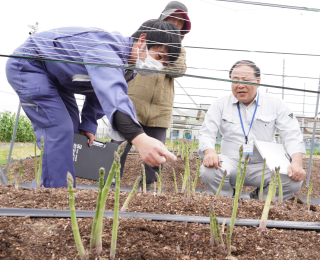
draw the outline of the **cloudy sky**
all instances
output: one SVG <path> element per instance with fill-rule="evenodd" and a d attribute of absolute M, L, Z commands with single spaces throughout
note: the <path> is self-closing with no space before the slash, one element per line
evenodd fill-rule
<path fill-rule="evenodd" d="M 223 2 L 212 0 L 184 0 L 183 3 L 189 8 L 189 14 L 192 24 L 192 31 L 184 38 L 183 45 L 192 46 L 281 52 L 320 54 L 320 38 L 318 34 L 318 28 L 320 24 L 320 13 L 307 11 L 299 11 Z M 130 36 L 144 21 L 154 18 L 158 18 L 168 1 L 152 1 L 148 0 L 122 1 L 93 0 L 89 1 L 77 0 L 60 1 L 13 0 L 2 2 L 0 54 L 11 54 L 13 50 L 26 40 L 29 30 L 27 26 L 39 22 L 39 31 L 68 26 L 98 27 L 108 31 L 117 31 L 126 36 Z M 318 90 L 320 67 L 320 57 L 316 57 L 270 54 L 261 54 L 253 52 L 237 52 L 187 48 L 187 65 L 196 69 L 189 68 L 186 73 L 228 79 L 228 71 L 235 62 L 241 59 L 248 59 L 254 61 L 260 68 L 262 73 L 275 75 L 262 75 L 262 83 L 282 86 L 283 78 L 279 75 L 283 75 L 283 63 L 285 63 L 285 75 L 289 76 L 310 77 L 316 79 L 289 77 L 285 77 L 284 86 L 302 89 Z M 217 97 L 221 97 L 230 93 L 230 83 L 184 77 L 177 79 L 179 83 L 192 97 L 197 104 L 210 104 Z M 285 90 L 285 100 L 296 114 L 302 115 L 303 109 L 306 116 L 314 116 L 316 95 L 308 93 L 304 97 L 302 92 L 298 92 Z M 5 110 L 16 111 L 18 104 L 18 98 L 6 80 L 5 71 L 6 58 L 0 58 L 0 112 Z M 262 1 L 256 0 L 256 2 L 266 2 L 287 5 L 303 6 L 320 9 L 320 1 L 312 0 L 266 0 Z M 176 83 L 176 106 L 196 107 L 188 96 L 179 95 L 185 93 Z M 268 88 L 268 92 L 281 98 L 281 90 Z M 261 91 L 265 92 L 267 88 L 261 87 Z M 304 99 L 306 104 L 302 105 Z"/>

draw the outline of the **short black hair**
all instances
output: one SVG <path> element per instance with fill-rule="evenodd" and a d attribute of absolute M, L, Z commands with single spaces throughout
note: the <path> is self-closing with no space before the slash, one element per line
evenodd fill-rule
<path fill-rule="evenodd" d="M 259 78 L 261 74 L 260 71 L 259 67 L 257 67 L 257 65 L 253 62 L 249 60 L 239 60 L 241 61 L 237 61 L 232 67 L 229 72 L 229 77 L 231 78 L 232 71 L 237 67 L 240 66 L 245 65 L 251 67 L 254 71 L 255 77 L 258 78 Z"/>
<path fill-rule="evenodd" d="M 138 40 L 141 34 L 146 33 L 147 48 L 149 49 L 152 47 L 160 47 L 166 45 L 169 54 L 168 57 L 170 62 L 176 61 L 180 54 L 181 50 L 181 40 L 178 27 L 174 24 L 170 22 L 164 21 L 157 19 L 153 19 L 147 21 L 142 24 L 138 30 L 131 36 L 134 40 Z"/>

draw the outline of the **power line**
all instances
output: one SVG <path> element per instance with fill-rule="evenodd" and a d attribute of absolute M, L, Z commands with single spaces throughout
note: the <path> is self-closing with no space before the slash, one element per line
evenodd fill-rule
<path fill-rule="evenodd" d="M 287 5 L 283 5 L 267 3 L 255 2 L 239 0 L 216 0 L 214 1 L 230 2 L 242 4 L 257 5 L 261 6 L 278 8 L 287 9 L 299 10 L 303 11 L 307 11 L 320 12 L 320 9 L 304 7 L 292 6 Z"/>
<path fill-rule="evenodd" d="M 320 54 L 315 54 L 297 53 L 279 52 L 266 51 L 252 50 L 231 49 L 223 48 L 208 47 L 190 46 L 183 46 L 186 48 L 200 49 L 211 50 L 229 51 L 244 52 L 258 53 L 271 54 L 291 55 L 301 56 L 305 56 L 320 57 Z M 215 1 L 220 1 L 218 0 L 217 0 Z"/>
<path fill-rule="evenodd" d="M 212 77 L 203 76 L 190 74 L 186 74 L 170 71 L 163 71 L 148 69 L 143 69 L 135 67 L 115 65 L 113 65 L 105 63 L 106 64 L 94 63 L 84 62 L 65 60 L 60 59 L 38 58 L 28 56 L 18 55 L 8 55 L 0 54 L 0 57 L 26 59 L 35 60 L 45 62 L 61 62 L 66 63 L 86 65 L 95 66 L 115 68 L 128 69 L 139 71 L 144 71 L 155 72 L 159 74 L 164 74 L 181 76 L 195 78 L 212 80 L 226 82 L 240 83 L 250 85 L 269 87 L 283 89 L 298 91 L 303 92 L 316 93 L 318 95 L 319 91 L 310 90 L 279 86 L 266 84 L 237 81 L 229 79 L 216 78 Z"/>

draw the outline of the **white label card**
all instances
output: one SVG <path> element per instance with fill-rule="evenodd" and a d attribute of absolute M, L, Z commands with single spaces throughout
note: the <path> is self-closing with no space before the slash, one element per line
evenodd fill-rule
<path fill-rule="evenodd" d="M 253 145 L 251 144 L 243 144 L 243 154 L 246 155 L 246 154 L 253 155 Z"/>

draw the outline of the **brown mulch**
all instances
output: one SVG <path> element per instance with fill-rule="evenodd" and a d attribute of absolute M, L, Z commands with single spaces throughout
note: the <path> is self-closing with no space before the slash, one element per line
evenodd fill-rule
<path fill-rule="evenodd" d="M 174 189 L 174 184 L 173 180 L 172 167 L 175 169 L 178 187 L 181 187 L 181 180 L 180 173 L 184 173 L 185 166 L 185 162 L 179 156 L 176 162 L 169 160 L 164 164 L 162 172 L 162 188 L 167 189 Z M 129 154 L 126 162 L 123 177 L 121 184 L 122 187 L 132 187 L 136 179 L 140 174 L 142 161 L 138 154 Z M 315 160 L 311 173 L 313 180 L 313 188 L 311 197 L 316 198 L 320 198 L 320 160 Z M 23 174 L 21 182 L 32 182 L 34 178 L 34 159 L 26 159 L 23 163 Z M 98 185 L 97 181 L 89 180 L 76 177 L 76 184 Z M 190 172 L 192 177 L 194 178 L 197 168 L 195 157 L 194 159 L 190 159 Z M 19 170 L 19 163 L 15 162 L 11 164 L 11 168 L 12 176 L 16 175 Z M 208 188 L 199 177 L 197 184 L 197 189 L 208 189 Z M 300 196 L 307 197 L 308 189 L 304 183 L 300 192 Z M 243 192 L 249 192 L 256 187 L 243 187 Z M 303 166 L 307 172 L 308 163 L 304 163 Z M 306 157 L 303 161 L 307 161 Z"/>
<path fill-rule="evenodd" d="M 206 259 L 210 260 L 219 259 L 226 259 L 226 253 L 224 247 L 210 246 L 210 230 L 209 225 L 203 225 L 196 223 L 160 222 L 141 219 L 120 219 L 117 244 L 116 259 L 134 260 L 147 259 L 161 260 L 166 259 L 171 260 L 182 259 L 187 260 Z M 18 218 L 0 217 L 0 258 L 7 260 L 26 259 L 46 259 L 54 260 L 79 259 L 73 237 L 70 219 L 28 218 L 30 217 Z M 238 259 L 319 259 L 320 251 L 320 233 L 309 231 L 274 229 L 268 229 L 260 235 L 255 227 L 236 226 L 233 231 L 231 244 L 234 246 L 232 255 Z M 113 222 L 111 218 L 104 219 L 104 228 L 102 234 L 103 251 L 99 258 L 93 250 L 89 252 L 92 218 L 78 219 L 79 228 L 84 247 L 90 260 L 101 259 L 109 259 L 112 228 Z M 223 238 L 225 243 L 226 236 L 224 231 Z"/>
<path fill-rule="evenodd" d="M 206 194 L 203 195 L 197 194 L 186 204 L 184 196 L 185 195 L 167 191 L 159 196 L 151 192 L 144 193 L 136 192 L 129 205 L 128 211 L 133 212 L 143 212 L 180 215 L 209 216 L 210 204 L 214 205 L 216 216 L 230 218 L 232 214 L 233 204 L 234 199 L 222 196 L 215 200 L 215 195 Z M 4 187 L 0 186 L 0 208 L 31 208 L 54 209 L 69 209 L 68 192 L 66 188 L 45 189 L 47 188 L 33 189 L 21 188 L 18 190 L 11 186 Z M 299 200 L 297 204 L 292 200 L 288 200 L 282 203 L 272 202 L 269 213 L 268 219 L 273 220 L 299 221 L 312 222 L 319 222 L 320 218 L 320 205 L 312 205 L 310 211 L 307 211 L 307 205 Z M 264 203 L 257 200 L 243 199 L 238 208 L 237 218 L 254 219 L 260 219 L 263 211 Z M 87 190 L 75 189 L 75 206 L 77 210 L 95 210 L 98 190 Z M 105 210 L 113 211 L 114 207 L 114 191 L 111 190 L 107 199 Z M 129 192 L 121 192 L 120 197 L 120 207 L 124 204 Z"/>

